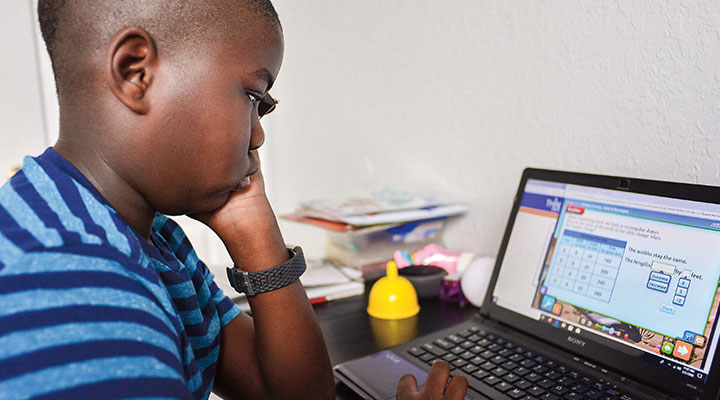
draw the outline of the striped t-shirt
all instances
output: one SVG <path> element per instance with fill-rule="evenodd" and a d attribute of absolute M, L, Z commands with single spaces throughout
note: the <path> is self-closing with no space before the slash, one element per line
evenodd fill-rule
<path fill-rule="evenodd" d="M 37 158 L 26 157 L 22 169 L 0 188 L 0 399 L 32 398 L 207 398 L 212 387 L 219 350 L 220 330 L 241 312 L 217 287 L 209 270 L 198 258 L 186 236 L 177 224 L 163 215 L 157 215 L 154 221 L 151 244 L 139 237 L 80 172 L 53 150 L 49 149 Z"/>

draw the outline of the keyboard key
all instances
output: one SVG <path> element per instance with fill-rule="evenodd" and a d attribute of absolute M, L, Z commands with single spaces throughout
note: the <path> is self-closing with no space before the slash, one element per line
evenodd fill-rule
<path fill-rule="evenodd" d="M 491 362 L 487 361 L 487 362 L 481 365 L 480 364 L 480 368 L 485 369 L 483 370 L 489 371 L 497 367 L 497 365 Z"/>
<path fill-rule="evenodd" d="M 468 362 L 464 360 L 459 358 L 451 363 L 451 365 L 457 368 L 461 368 L 468 364 Z"/>
<path fill-rule="evenodd" d="M 479 380 L 481 380 L 489 376 L 489 373 L 485 371 L 480 369 L 480 370 L 475 371 L 471 376 Z"/>
<path fill-rule="evenodd" d="M 568 376 L 563 376 L 555 380 L 560 384 L 561 384 L 565 386 L 569 386 L 576 382 L 576 380 Z"/>
<path fill-rule="evenodd" d="M 475 334 L 467 338 L 467 340 L 475 342 L 477 342 L 484 339 L 483 338 L 483 337 L 479 335 Z M 490 342 L 488 339 L 487 341 L 488 345 Z"/>
<path fill-rule="evenodd" d="M 475 354 L 469 351 L 467 351 L 465 352 L 460 354 L 459 357 L 465 360 L 469 360 L 476 356 L 475 355 Z"/>
<path fill-rule="evenodd" d="M 560 385 L 554 385 L 556 386 L 552 386 L 550 389 L 551 392 L 560 396 L 568 392 L 568 389 L 564 387 L 566 386 Z"/>
<path fill-rule="evenodd" d="M 556 395 L 548 392 L 549 393 L 546 393 L 540 397 L 538 397 L 542 400 L 558 400 L 561 398 Z"/>
<path fill-rule="evenodd" d="M 524 378 L 529 381 L 534 382 L 535 382 L 541 379 L 542 377 L 542 376 L 536 373 L 532 372 L 532 373 L 525 375 Z"/>
<path fill-rule="evenodd" d="M 490 359 L 490 361 L 499 365 L 500 364 L 504 363 L 507 359 L 503 357 L 498 355 Z"/>
<path fill-rule="evenodd" d="M 582 394 L 575 392 L 569 392 L 563 396 L 564 399 L 569 400 L 581 400 L 585 398 L 582 395 Z"/>
<path fill-rule="evenodd" d="M 478 369 L 478 367 L 472 364 L 468 364 L 463 367 L 462 366 L 462 371 L 468 374 L 472 374 L 474 371 Z"/>
<path fill-rule="evenodd" d="M 530 372 L 531 371 L 526 368 L 521 366 L 512 370 L 512 372 L 519 376 L 524 376 Z"/>
<path fill-rule="evenodd" d="M 426 351 L 421 348 L 417 347 L 413 347 L 407 351 L 414 356 L 419 356 L 425 353 L 425 352 Z"/>
<path fill-rule="evenodd" d="M 447 353 L 447 351 L 441 347 L 435 345 L 430 343 L 426 343 L 421 346 L 425 351 L 426 351 L 436 356 L 436 357 L 440 357 Z"/>
<path fill-rule="evenodd" d="M 484 351 L 484 348 L 476 345 L 472 347 L 468 350 L 476 354 L 480 353 Z"/>
<path fill-rule="evenodd" d="M 450 363 L 455 360 L 459 358 L 453 354 L 448 353 L 441 358 L 449 363 Z"/>
<path fill-rule="evenodd" d="M 496 343 L 495 343 L 488 346 L 487 347 L 488 350 L 495 352 L 497 352 L 503 349 L 502 346 L 501 346 Z"/>
<path fill-rule="evenodd" d="M 431 366 L 435 363 L 434 362 L 438 360 L 437 358 L 431 358 L 425 361 L 426 363 L 427 364 Z"/>
<path fill-rule="evenodd" d="M 464 348 L 460 346 L 457 346 L 450 349 L 450 352 L 456 355 L 457 355 L 464 352 L 465 350 Z"/>
<path fill-rule="evenodd" d="M 515 354 L 510 356 L 509 359 L 512 361 L 516 362 L 520 362 L 526 358 L 521 354 L 517 354 L 517 353 Z"/>
<path fill-rule="evenodd" d="M 523 379 L 514 383 L 514 386 L 520 389 L 525 390 L 534 385 L 532 383 L 528 381 Z"/>
<path fill-rule="evenodd" d="M 480 356 L 484 358 L 489 359 L 496 356 L 496 353 L 493 352 L 489 350 L 487 350 L 479 354 Z"/>
<path fill-rule="evenodd" d="M 506 348 L 498 352 L 499 355 L 504 357 L 508 357 L 514 354 L 515 353 L 511 350 Z"/>
<path fill-rule="evenodd" d="M 596 400 L 601 398 L 602 396 L 602 392 L 600 392 L 594 389 L 590 389 L 592 390 L 586 391 L 587 392 L 583 393 L 584 397 L 588 398 L 592 400 Z"/>
<path fill-rule="evenodd" d="M 536 365 L 530 369 L 534 372 L 541 374 L 546 373 L 544 372 L 548 371 L 548 368 L 542 365 Z"/>
<path fill-rule="evenodd" d="M 493 387 L 497 390 L 504 393 L 512 389 L 512 385 L 506 382 L 502 381 L 497 384 Z"/>
<path fill-rule="evenodd" d="M 512 370 L 519 366 L 518 365 L 517 363 L 508 360 L 500 365 L 505 369 Z"/>
<path fill-rule="evenodd" d="M 466 341 L 459 343 L 460 346 L 466 349 L 470 348 L 475 346 L 475 343 L 470 341 Z"/>
<path fill-rule="evenodd" d="M 563 375 L 561 374 L 556 371 L 550 371 L 543 374 L 548 378 L 553 379 L 557 379 Z M 532 371 L 539 372 L 534 369 Z"/>
<path fill-rule="evenodd" d="M 511 398 L 516 399 L 518 399 L 526 394 L 525 392 L 517 388 L 514 388 L 504 393 Z"/>
<path fill-rule="evenodd" d="M 531 368 L 538 364 L 534 361 L 530 359 L 527 359 L 520 362 L 520 366 L 521 365 L 527 368 Z"/>
<path fill-rule="evenodd" d="M 483 358 L 482 357 L 476 356 L 469 360 L 469 362 L 477 366 L 479 366 L 487 361 Z"/>
<path fill-rule="evenodd" d="M 543 379 L 537 382 L 537 385 L 543 387 L 544 389 L 548 389 L 556 384 L 555 383 L 553 380 L 549 379 L 545 378 L 547 379 Z"/>
<path fill-rule="evenodd" d="M 426 362 L 427 361 L 435 358 L 432 354 L 428 353 L 425 353 L 419 357 L 419 359 Z"/>
<path fill-rule="evenodd" d="M 503 381 L 499 378 L 491 375 L 489 376 L 488 376 L 482 381 L 489 385 L 492 386 Z"/>
<path fill-rule="evenodd" d="M 474 332 L 468 329 L 462 331 L 457 333 L 457 335 L 462 337 L 466 338 L 470 336 L 475 334 Z"/>
<path fill-rule="evenodd" d="M 501 377 L 507 382 L 512 383 L 513 383 L 521 379 L 520 377 L 512 373 L 508 373 Z"/>
<path fill-rule="evenodd" d="M 570 389 L 573 391 L 581 394 L 589 390 L 586 386 L 581 383 L 577 382 L 570 386 Z"/>
<path fill-rule="evenodd" d="M 454 343 L 448 341 L 443 339 L 438 339 L 434 341 L 434 344 L 446 350 L 452 348 L 454 345 Z"/>
<path fill-rule="evenodd" d="M 464 341 L 464 338 L 454 334 L 452 334 L 446 337 L 447 342 L 448 341 L 457 344 Z"/>
<path fill-rule="evenodd" d="M 546 390 L 541 387 L 537 386 L 534 386 L 526 390 L 528 393 L 534 396 L 539 396 L 544 393 L 545 393 Z"/>
<path fill-rule="evenodd" d="M 496 376 L 501 377 L 507 373 L 508 371 L 501 367 L 498 367 L 489 371 L 490 373 Z"/>

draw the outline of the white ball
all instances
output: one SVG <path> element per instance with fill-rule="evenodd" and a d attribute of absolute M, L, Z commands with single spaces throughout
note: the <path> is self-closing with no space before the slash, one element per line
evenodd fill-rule
<path fill-rule="evenodd" d="M 462 293 L 468 301 L 476 307 L 480 307 L 484 300 L 489 282 L 495 265 L 495 258 L 487 256 L 485 257 L 479 257 L 469 264 L 467 268 L 462 275 L 460 281 Z"/>

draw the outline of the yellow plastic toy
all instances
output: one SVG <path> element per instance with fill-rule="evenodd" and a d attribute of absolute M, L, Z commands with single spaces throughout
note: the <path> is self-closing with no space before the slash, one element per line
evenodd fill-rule
<path fill-rule="evenodd" d="M 415 289 L 412 284 L 408 279 L 398 275 L 398 268 L 394 260 L 387 263 L 386 276 L 379 279 L 373 286 L 370 292 L 369 297 L 367 311 L 369 315 L 376 318 L 393 320 L 408 318 L 417 314 L 420 309 Z"/>

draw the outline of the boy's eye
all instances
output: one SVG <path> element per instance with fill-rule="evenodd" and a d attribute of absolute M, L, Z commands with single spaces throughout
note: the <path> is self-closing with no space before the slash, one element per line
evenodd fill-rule
<path fill-rule="evenodd" d="M 253 106 L 256 106 L 261 100 L 262 99 L 258 96 L 251 93 L 246 93 L 249 99 Z"/>
<path fill-rule="evenodd" d="M 277 104 L 277 100 L 268 94 L 266 94 L 263 96 L 259 96 L 252 93 L 246 92 L 246 94 L 252 105 L 252 106 L 257 112 L 258 119 L 260 119 L 271 112 L 276 108 Z"/>

